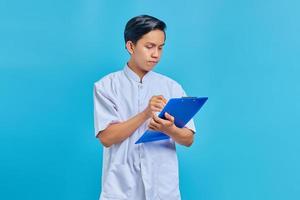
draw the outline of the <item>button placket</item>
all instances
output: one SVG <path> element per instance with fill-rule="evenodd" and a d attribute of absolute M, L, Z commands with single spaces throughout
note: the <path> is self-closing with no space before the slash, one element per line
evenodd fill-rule
<path fill-rule="evenodd" d="M 142 112 L 143 100 L 144 102 L 143 95 L 144 97 L 143 92 L 143 88 L 144 88 L 143 84 L 139 83 L 138 88 L 138 104 L 139 112 Z M 139 148 L 139 152 L 140 162 L 142 166 L 143 160 L 143 156 L 144 158 L 143 151 L 144 153 L 143 148 L 143 144 L 140 144 Z M 140 133 L 141 135 L 144 133 Z"/>
<path fill-rule="evenodd" d="M 142 98 L 141 100 L 142 97 L 142 90 L 141 92 L 142 88 L 142 86 L 139 82 L 138 87 L 138 113 L 142 112 L 141 107 Z M 138 153 L 140 161 L 140 165 L 141 164 L 142 150 L 142 144 L 138 144 Z M 143 133 L 142 134 L 140 127 L 139 129 L 139 134 L 142 135 Z"/>
<path fill-rule="evenodd" d="M 143 94 L 142 96 L 143 85 L 141 84 L 139 84 L 138 87 L 138 95 L 139 93 L 138 98 L 138 102 L 139 112 L 143 111 L 141 110 L 142 102 L 142 98 Z"/>

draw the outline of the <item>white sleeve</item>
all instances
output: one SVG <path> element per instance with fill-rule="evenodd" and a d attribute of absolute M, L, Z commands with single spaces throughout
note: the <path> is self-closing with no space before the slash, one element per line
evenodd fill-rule
<path fill-rule="evenodd" d="M 93 94 L 94 98 L 94 118 L 95 136 L 97 136 L 99 132 L 107 128 L 110 124 L 121 122 L 118 112 L 116 104 L 113 100 L 104 90 L 100 85 L 94 85 L 94 90 Z"/>

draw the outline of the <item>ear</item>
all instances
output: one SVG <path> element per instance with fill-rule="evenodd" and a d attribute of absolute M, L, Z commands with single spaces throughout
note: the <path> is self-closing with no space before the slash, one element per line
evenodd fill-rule
<path fill-rule="evenodd" d="M 127 41 L 126 43 L 126 47 L 129 53 L 132 54 L 134 53 L 134 45 L 132 41 Z"/>

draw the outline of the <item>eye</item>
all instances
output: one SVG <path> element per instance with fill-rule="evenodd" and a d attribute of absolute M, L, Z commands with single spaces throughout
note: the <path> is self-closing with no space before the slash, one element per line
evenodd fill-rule
<path fill-rule="evenodd" d="M 147 45 L 145 47 L 148 49 L 150 49 L 154 46 L 152 45 Z"/>

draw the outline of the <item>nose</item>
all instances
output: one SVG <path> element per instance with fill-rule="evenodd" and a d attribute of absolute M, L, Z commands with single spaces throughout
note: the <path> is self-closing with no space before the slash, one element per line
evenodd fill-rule
<path fill-rule="evenodd" d="M 160 53 L 158 49 L 159 48 L 155 48 L 155 49 L 152 54 L 152 57 L 157 58 L 159 57 Z"/>

